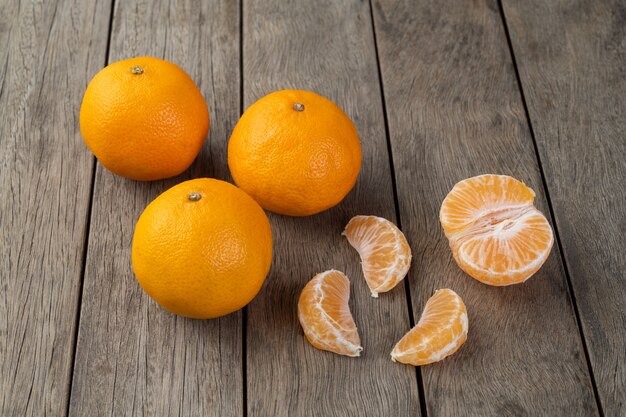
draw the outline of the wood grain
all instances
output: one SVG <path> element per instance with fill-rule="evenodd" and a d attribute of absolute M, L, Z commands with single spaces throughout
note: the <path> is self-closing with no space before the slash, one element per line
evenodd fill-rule
<path fill-rule="evenodd" d="M 336 102 L 355 121 L 363 146 L 363 166 L 357 186 L 340 205 L 319 215 L 301 218 L 271 215 L 275 244 L 274 261 L 271 272 L 260 295 L 248 306 L 247 340 L 248 390 L 248 416 L 417 416 L 420 410 L 415 369 L 391 363 L 389 355 L 394 343 L 409 329 L 407 302 L 403 285 L 373 300 L 361 272 L 358 255 L 340 234 L 351 217 L 358 214 L 374 214 L 394 220 L 394 202 L 375 54 L 368 3 L 357 1 L 322 1 L 258 2 L 244 1 L 243 22 L 244 103 L 248 106 L 264 95 L 276 90 L 292 88 L 312 90 Z M 349 358 L 317 350 L 306 341 L 296 316 L 297 299 L 303 286 L 317 273 L 332 268 L 345 272 L 351 281 L 350 306 L 359 330 L 364 348 L 361 358 Z"/>
<path fill-rule="evenodd" d="M 66 415 L 80 283 L 81 279 L 93 160 L 83 144 L 78 127 L 78 111 L 88 76 L 104 63 L 110 2 L 60 0 L 55 2 L 0 2 L 0 322 L 0 416 L 21 416 Z"/>
<path fill-rule="evenodd" d="M 170 314 L 157 306 L 140 288 L 133 275 L 131 265 L 131 244 L 135 222 L 146 205 L 164 190 L 186 179 L 207 176 L 225 179 L 227 175 L 226 156 L 227 138 L 239 115 L 239 13 L 237 1 L 208 1 L 199 6 L 195 1 L 165 2 L 136 1 L 117 2 L 113 22 L 110 62 L 134 56 L 153 55 L 177 63 L 196 81 L 208 103 L 212 122 L 208 141 L 192 168 L 177 178 L 153 183 L 134 182 L 115 176 L 98 164 L 97 170 L 83 298 L 70 412 L 70 416 L 242 416 L 243 409 L 241 312 L 216 320 L 190 320 Z"/>
<path fill-rule="evenodd" d="M 626 260 L 626 124 L 626 3 L 614 0 L 601 2 L 571 1 L 542 2 L 538 1 L 516 2 L 504 1 L 504 9 L 534 132 L 577 305 L 601 404 L 607 416 L 626 415 Z"/>
<path fill-rule="evenodd" d="M 457 354 L 438 364 L 422 368 L 428 416 L 475 416 L 510 415 L 554 416 L 595 415 L 597 411 L 558 247 L 553 252 L 541 270 L 525 284 L 502 288 L 486 286 L 464 274 L 455 263 L 437 218 L 442 200 L 457 181 L 483 173 L 509 174 L 523 181 L 537 192 L 536 206 L 549 216 L 545 195 L 497 3 L 493 1 L 458 2 L 429 0 L 416 3 L 406 0 L 374 0 L 375 23 L 402 224 L 412 242 L 416 261 L 410 279 L 414 310 L 418 317 L 427 299 L 439 288 L 452 288 L 465 300 L 469 314 L 469 339 Z"/>

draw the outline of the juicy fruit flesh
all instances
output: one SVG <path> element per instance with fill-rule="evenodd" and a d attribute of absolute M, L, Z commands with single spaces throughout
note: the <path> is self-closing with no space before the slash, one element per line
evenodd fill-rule
<path fill-rule="evenodd" d="M 485 215 L 496 215 L 498 211 L 532 206 L 535 196 L 533 190 L 511 177 L 500 175 L 482 175 L 464 180 L 456 184 L 453 189 L 446 197 L 442 205 L 440 216 L 441 222 L 447 237 L 464 229 Z"/>
<path fill-rule="evenodd" d="M 553 244 L 552 230 L 545 216 L 533 206 L 535 193 L 529 187 L 511 177 L 494 175 L 484 175 L 464 180 L 456 185 L 443 202 L 440 214 L 440 219 L 454 256 L 461 269 L 479 281 L 492 285 L 509 285 L 525 281 L 537 271 L 545 261 Z"/>
<path fill-rule="evenodd" d="M 462 256 L 478 265 L 489 265 L 487 270 L 496 274 L 503 274 L 521 271 L 541 259 L 545 247 L 542 243 L 551 239 L 545 218 L 535 208 L 527 207 L 526 208 L 513 210 L 503 213 L 506 217 L 500 220 L 493 220 L 493 218 L 482 219 L 463 233 L 459 233 L 454 237 L 457 256 Z"/>
<path fill-rule="evenodd" d="M 406 334 L 396 345 L 391 354 L 392 360 L 417 366 L 424 365 L 439 361 L 456 352 L 467 339 L 468 325 L 467 310 L 462 300 L 454 291 L 447 289 L 437 291 L 427 302 L 418 324 Z"/>
<path fill-rule="evenodd" d="M 303 289 L 298 304 L 298 317 L 306 337 L 314 347 L 347 356 L 358 357 L 363 349 L 360 345 L 360 338 L 355 324 L 349 309 L 348 303 L 350 291 L 350 284 L 348 279 L 342 272 L 331 270 L 316 275 Z"/>
<path fill-rule="evenodd" d="M 343 233 L 351 244 L 357 251 L 361 257 L 363 274 L 374 298 L 378 297 L 378 293 L 388 291 L 395 287 L 407 274 L 411 261 L 411 250 L 403 233 L 392 223 L 384 218 L 373 216 L 355 216 L 350 220 Z"/>

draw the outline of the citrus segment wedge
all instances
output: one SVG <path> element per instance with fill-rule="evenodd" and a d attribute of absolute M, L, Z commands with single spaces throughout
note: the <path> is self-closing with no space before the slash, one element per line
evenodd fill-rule
<path fill-rule="evenodd" d="M 411 261 L 411 249 L 404 235 L 395 224 L 383 218 L 374 216 L 355 216 L 350 220 L 342 234 L 346 237 L 351 245 L 356 249 L 360 256 L 364 276 L 373 297 L 378 297 L 379 293 L 386 292 L 394 288 L 406 275 L 409 269 Z"/>
<path fill-rule="evenodd" d="M 298 304 L 298 317 L 306 337 L 312 345 L 318 349 L 330 351 L 342 355 L 353 357 L 358 357 L 363 349 L 360 345 L 360 338 L 348 305 L 350 290 L 350 284 L 348 279 L 341 271 L 330 270 L 318 274 L 306 284 L 301 293 Z"/>
<path fill-rule="evenodd" d="M 419 322 L 396 344 L 391 353 L 392 361 L 399 362 L 416 366 L 424 365 L 439 361 L 456 352 L 467 339 L 468 325 L 467 310 L 461 298 L 453 291 L 449 289 L 438 290 L 427 302 Z"/>

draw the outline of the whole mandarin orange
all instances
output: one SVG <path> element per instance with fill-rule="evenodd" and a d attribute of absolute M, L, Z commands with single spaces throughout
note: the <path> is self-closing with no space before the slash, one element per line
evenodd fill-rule
<path fill-rule="evenodd" d="M 189 167 L 199 152 L 206 138 L 210 125 L 208 108 L 199 90 L 192 79 L 175 64 L 153 57 L 137 57 L 110 64 L 95 75 L 87 87 L 80 110 L 80 129 L 86 144 L 105 167 L 116 174 L 136 180 L 153 180 L 171 177 L 179 174 Z"/>
<path fill-rule="evenodd" d="M 259 291 L 269 271 L 272 259 L 272 236 L 269 221 L 262 208 L 247 194 L 232 184 L 214 179 L 200 178 L 181 183 L 164 192 L 146 207 L 136 224 L 132 247 L 132 264 L 137 279 L 146 293 L 165 309 L 183 316 L 202 319 L 219 317 L 238 310 L 250 302 Z"/>
<path fill-rule="evenodd" d="M 298 90 L 285 90 L 272 93 L 260 99 L 247 109 L 237 124 L 231 136 L 228 147 L 228 164 L 234 181 L 266 209 L 281 214 L 296 216 L 304 216 L 318 213 L 338 204 L 355 185 L 361 166 L 361 146 L 356 129 L 349 117 L 333 102 L 315 93 Z"/>

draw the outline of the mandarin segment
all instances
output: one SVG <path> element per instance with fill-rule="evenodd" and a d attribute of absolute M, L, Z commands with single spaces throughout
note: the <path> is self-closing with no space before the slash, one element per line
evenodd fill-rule
<path fill-rule="evenodd" d="M 350 283 L 348 279 L 341 271 L 330 270 L 318 274 L 308 282 L 302 291 L 298 303 L 298 317 L 306 337 L 311 344 L 318 349 L 324 350 L 351 357 L 358 357 L 363 349 L 360 345 L 360 338 L 348 305 L 350 292 Z"/>
<path fill-rule="evenodd" d="M 437 290 L 427 302 L 419 322 L 396 344 L 391 353 L 392 361 L 418 366 L 437 362 L 456 352 L 467 339 L 468 329 L 468 320 L 466 307 L 460 296 L 450 289 Z"/>
<path fill-rule="evenodd" d="M 502 286 L 524 282 L 538 271 L 548 257 L 554 241 L 552 229 L 544 215 L 533 206 L 535 192 L 523 183 L 511 177 L 502 175 L 480 175 L 457 183 L 444 200 L 440 212 L 440 221 L 447 237 L 455 260 L 461 269 L 474 278 L 489 285 Z"/>
<path fill-rule="evenodd" d="M 521 182 L 509 176 L 497 175 L 480 175 L 457 183 L 443 202 L 440 213 L 440 218 L 446 237 L 462 230 L 488 212 L 497 212 L 504 208 L 526 207 L 533 204 L 535 196 L 534 191 Z"/>
<path fill-rule="evenodd" d="M 350 220 L 342 234 L 347 238 L 349 242 L 359 253 L 361 260 L 363 273 L 373 297 L 378 297 L 378 293 L 390 291 L 405 277 L 409 269 L 412 255 L 410 247 L 403 233 L 391 222 L 383 218 L 374 216 L 355 216 Z"/>

